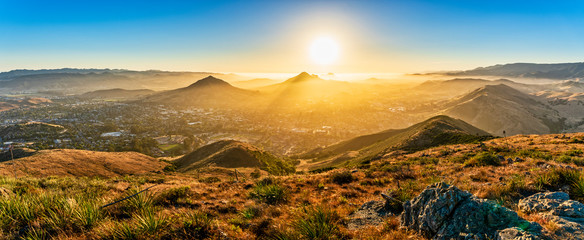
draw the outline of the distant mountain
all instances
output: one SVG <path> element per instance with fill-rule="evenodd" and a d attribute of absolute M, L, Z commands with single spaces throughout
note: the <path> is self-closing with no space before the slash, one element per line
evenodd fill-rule
<path fill-rule="evenodd" d="M 294 167 L 290 164 L 276 157 L 268 152 L 259 149 L 249 144 L 233 140 L 223 140 L 202 147 L 174 161 L 179 171 L 185 172 L 204 167 L 244 168 L 242 167 L 259 168 L 272 174 L 281 175 L 289 174 L 294 172 Z"/>
<path fill-rule="evenodd" d="M 107 98 L 126 99 L 131 99 L 148 95 L 155 93 L 155 91 L 147 89 L 143 89 L 129 90 L 118 88 L 113 89 L 99 90 L 85 93 L 79 96 L 82 98 L 93 98 L 91 99 L 99 98 L 103 99 Z"/>
<path fill-rule="evenodd" d="M 283 82 L 259 88 L 257 89 L 271 96 L 269 109 L 289 109 L 295 106 L 302 105 L 305 103 L 316 103 L 324 101 L 333 102 L 340 102 L 337 100 L 347 100 L 343 95 L 342 99 L 337 99 L 342 95 L 355 91 L 355 84 L 340 81 L 330 80 L 325 80 L 320 78 L 316 75 L 312 75 L 305 72 L 304 72 Z"/>
<path fill-rule="evenodd" d="M 497 85 L 488 85 L 477 89 L 456 99 L 451 100 L 444 105 L 442 113 L 443 114 L 461 119 L 494 135 L 502 136 L 505 130 L 507 135 L 524 134 L 539 134 L 554 133 L 562 131 L 563 127 L 562 119 L 559 114 L 546 103 L 540 101 L 535 97 L 522 92 L 503 84 Z"/>
<path fill-rule="evenodd" d="M 109 177 L 129 175 L 143 174 L 162 171 L 166 163 L 140 153 L 132 152 L 99 152 L 82 150 L 64 149 L 57 149 L 53 150 L 42 150 L 35 153 L 31 156 L 22 157 L 13 161 L 0 162 L 0 174 L 4 176 L 14 176 L 15 174 L 19 177 L 26 175 L 36 177 L 59 176 L 94 177 Z"/>
<path fill-rule="evenodd" d="M 187 86 L 195 79 L 210 75 L 220 76 L 229 80 L 240 79 L 237 75 L 231 74 L 222 74 L 202 72 L 172 72 L 151 70 L 147 71 L 116 70 L 102 69 L 55 69 L 53 70 L 18 70 L 2 73 L 0 73 L 0 92 L 27 92 L 25 93 L 49 92 L 61 94 L 80 94 L 92 91 L 116 88 L 133 89 L 169 90 Z"/>
<path fill-rule="evenodd" d="M 153 103 L 179 105 L 200 106 L 220 106 L 229 107 L 238 106 L 243 103 L 247 102 L 253 97 L 257 96 L 258 92 L 234 87 L 230 84 L 222 80 L 209 75 L 208 77 L 201 79 L 187 87 L 174 90 L 157 93 L 146 97 L 141 101 Z"/>
<path fill-rule="evenodd" d="M 445 73 L 446 75 L 455 76 L 497 76 L 508 77 L 531 78 L 563 79 L 575 79 L 584 78 L 584 63 L 580 62 L 581 63 L 569 63 L 547 64 L 523 63 L 515 63 L 485 67 L 481 67 L 471 70 Z"/>
<path fill-rule="evenodd" d="M 30 75 L 52 74 L 65 73 L 74 73 L 85 74 L 89 73 L 120 72 L 127 71 L 129 70 L 113 69 L 115 70 L 109 69 L 87 69 L 65 68 L 60 69 L 51 69 L 31 70 L 23 69 L 17 70 L 13 70 L 6 72 L 0 72 L 0 81 L 5 80 L 10 80 L 16 77 Z"/>
<path fill-rule="evenodd" d="M 403 129 L 392 129 L 373 134 L 361 136 L 332 145 L 327 147 L 316 149 L 299 157 L 304 158 L 315 159 L 312 168 L 316 168 L 344 164 L 348 162 L 365 161 L 375 158 L 381 157 L 389 152 L 397 150 L 415 151 L 441 145 L 465 143 L 488 139 L 492 135 L 461 120 L 442 115 L 436 116 L 407 128 Z"/>
<path fill-rule="evenodd" d="M 584 132 L 584 91 L 577 92 L 561 91 L 543 91 L 533 94 L 538 97 L 543 101 L 544 101 L 560 114 L 561 117 L 565 119 L 565 132 Z"/>
<path fill-rule="evenodd" d="M 467 93 L 484 86 L 491 85 L 496 85 L 503 84 L 526 93 L 533 93 L 541 91 L 565 91 L 574 93 L 583 92 L 584 90 L 584 83 L 572 81 L 566 81 L 544 84 L 529 84 L 521 83 L 506 79 L 490 80 L 471 78 L 455 78 L 457 79 L 443 80 L 433 80 L 427 81 L 413 88 L 413 90 L 424 91 L 430 94 L 439 94 L 453 96 Z"/>

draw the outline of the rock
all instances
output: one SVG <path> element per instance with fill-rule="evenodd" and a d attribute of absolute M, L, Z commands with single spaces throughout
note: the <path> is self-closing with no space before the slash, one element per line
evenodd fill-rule
<path fill-rule="evenodd" d="M 538 213 L 543 218 L 555 223 L 557 230 L 553 233 L 560 239 L 584 239 L 584 204 L 570 199 L 568 194 L 564 192 L 545 192 L 543 193 L 538 193 L 520 200 L 518 204 L 519 211 L 520 210 L 527 213 Z"/>
<path fill-rule="evenodd" d="M 537 235 L 535 235 L 531 233 L 515 227 L 513 228 L 508 228 L 497 232 L 497 236 L 496 240 L 537 240 L 542 239 Z"/>
<path fill-rule="evenodd" d="M 522 211 L 528 213 L 540 212 L 549 211 L 558 207 L 562 203 L 569 200 L 569 194 L 562 192 L 546 192 L 542 193 L 538 193 L 530 196 L 526 198 L 520 200 L 518 204 L 518 208 Z"/>
<path fill-rule="evenodd" d="M 383 218 L 391 214 L 391 208 L 387 202 L 382 200 L 383 201 L 370 201 L 365 203 L 356 211 L 349 215 L 349 220 L 347 228 L 351 230 L 359 229 L 369 225 L 378 225 L 384 222 Z"/>
<path fill-rule="evenodd" d="M 427 187 L 420 195 L 404 204 L 404 210 L 400 216 L 400 223 L 402 227 L 406 227 L 419 233 L 428 238 L 435 239 L 494 239 L 500 235 L 499 231 L 514 227 L 528 231 L 534 236 L 538 236 L 541 232 L 541 225 L 529 222 L 521 218 L 513 211 L 488 200 L 478 198 L 467 192 L 445 183 L 437 183 Z"/>

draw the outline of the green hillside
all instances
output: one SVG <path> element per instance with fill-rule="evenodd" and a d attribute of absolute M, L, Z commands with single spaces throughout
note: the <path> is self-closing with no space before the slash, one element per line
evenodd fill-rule
<path fill-rule="evenodd" d="M 249 144 L 233 140 L 223 140 L 202 147 L 176 160 L 174 163 L 177 167 L 178 171 L 185 172 L 204 167 L 212 166 L 229 168 L 252 167 L 256 167 L 275 175 L 286 175 L 295 171 L 294 166 L 286 162 L 267 152 L 257 148 Z"/>

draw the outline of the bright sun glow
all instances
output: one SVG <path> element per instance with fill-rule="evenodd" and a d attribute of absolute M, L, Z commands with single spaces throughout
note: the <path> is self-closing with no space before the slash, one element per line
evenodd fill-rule
<path fill-rule="evenodd" d="M 310 56 L 313 61 L 318 64 L 325 65 L 331 64 L 335 62 L 338 58 L 339 54 L 339 47 L 337 43 L 334 39 L 327 37 L 319 37 L 313 41 L 310 47 Z"/>

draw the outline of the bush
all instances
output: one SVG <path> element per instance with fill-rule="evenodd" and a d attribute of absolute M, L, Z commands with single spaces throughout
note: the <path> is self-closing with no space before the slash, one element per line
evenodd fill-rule
<path fill-rule="evenodd" d="M 259 169 L 256 168 L 251 174 L 250 172 L 250 177 L 254 179 L 257 179 L 261 177 L 261 173 Z"/>
<path fill-rule="evenodd" d="M 267 178 L 257 183 L 249 194 L 250 198 L 269 204 L 278 204 L 287 201 L 287 193 L 284 188 L 276 183 L 271 178 Z"/>
<path fill-rule="evenodd" d="M 331 175 L 331 180 L 332 182 L 340 185 L 350 183 L 356 180 L 351 173 L 352 172 L 347 171 L 343 171 L 341 172 L 336 172 Z"/>
<path fill-rule="evenodd" d="M 479 166 L 497 166 L 501 165 L 501 163 L 498 157 L 493 154 L 489 152 L 482 152 L 464 162 L 464 166 L 476 167 Z"/>
<path fill-rule="evenodd" d="M 156 199 L 157 204 L 158 203 L 177 204 L 179 199 L 187 197 L 190 190 L 190 186 L 183 186 L 181 187 L 177 187 L 168 189 L 161 193 L 160 193 Z"/>
<path fill-rule="evenodd" d="M 208 177 L 200 180 L 199 180 L 200 182 L 205 183 L 214 183 L 222 181 L 217 177 Z"/>

